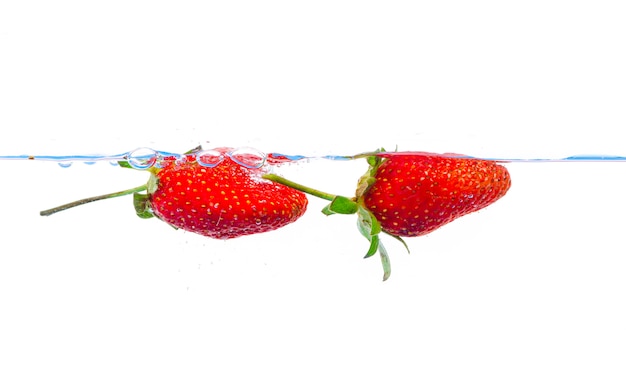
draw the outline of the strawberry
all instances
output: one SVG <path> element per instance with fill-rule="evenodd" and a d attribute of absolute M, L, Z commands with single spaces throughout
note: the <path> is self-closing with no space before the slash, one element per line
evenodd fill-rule
<path fill-rule="evenodd" d="M 395 236 L 411 237 L 425 235 L 462 216 L 482 209 L 504 196 L 512 183 L 507 168 L 492 161 L 470 158 L 453 157 L 419 153 L 380 154 L 383 161 L 378 161 L 370 170 L 367 176 L 372 176 L 371 184 L 361 194 L 357 195 L 358 199 L 379 221 L 383 231 Z"/>
<path fill-rule="evenodd" d="M 352 156 L 351 159 L 366 157 L 371 168 L 359 180 L 355 197 L 350 198 L 326 193 L 295 183 L 274 174 L 265 174 L 264 178 L 278 182 L 332 202 L 322 210 L 325 215 L 340 214 L 357 214 L 359 232 L 370 241 L 370 247 L 364 258 L 368 258 L 378 252 L 381 258 L 384 272 L 383 281 L 388 278 L 391 271 L 389 257 L 378 235 L 383 232 L 395 238 L 408 247 L 401 237 L 409 237 L 425 235 L 462 216 L 479 210 L 493 203 L 505 195 L 512 183 L 507 169 L 493 161 L 471 158 L 460 155 L 442 155 L 420 152 L 381 152 Z"/>
<path fill-rule="evenodd" d="M 304 193 L 288 187 L 262 179 L 263 170 L 241 166 L 228 156 L 214 168 L 200 165 L 195 161 L 187 161 L 170 165 L 154 174 L 156 187 L 148 190 L 148 198 L 146 207 L 151 208 L 154 215 L 173 226 L 213 238 L 226 239 L 274 230 L 297 220 L 306 211 L 307 199 Z M 232 150 L 223 148 L 218 150 L 223 155 Z"/>
<path fill-rule="evenodd" d="M 132 189 L 77 201 L 41 212 L 41 215 L 49 215 L 68 208 L 99 200 L 133 194 L 136 213 L 143 218 L 149 218 L 155 216 L 174 227 L 218 239 L 228 239 L 246 235 L 271 231 L 291 223 L 304 214 L 308 202 L 305 194 L 297 190 L 266 180 L 261 177 L 267 170 L 261 166 L 266 158 L 228 148 L 221 148 L 207 151 L 195 150 L 183 156 L 170 154 L 162 155 L 157 161 L 156 157 L 145 156 L 141 165 L 133 166 L 127 161 L 120 161 L 121 166 L 149 169 L 151 175 L 147 184 Z"/>

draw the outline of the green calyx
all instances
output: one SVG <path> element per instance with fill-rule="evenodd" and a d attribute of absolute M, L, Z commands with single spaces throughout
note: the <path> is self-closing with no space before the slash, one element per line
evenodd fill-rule
<path fill-rule="evenodd" d="M 326 215 L 341 214 L 354 214 L 358 211 L 359 207 L 355 200 L 344 196 L 335 196 L 332 200 L 321 212 Z"/>
<path fill-rule="evenodd" d="M 158 179 L 155 175 L 155 172 L 151 172 L 150 177 L 146 186 L 146 193 L 133 193 L 133 203 L 137 216 L 143 219 L 148 219 L 154 217 L 150 203 L 150 195 L 156 191 L 158 184 Z"/>
<path fill-rule="evenodd" d="M 377 153 L 384 152 L 384 148 L 382 148 L 372 153 L 363 154 L 362 156 L 366 156 L 366 159 L 369 166 L 368 170 L 362 175 L 357 184 L 356 197 L 359 201 L 363 196 L 376 181 L 376 174 L 380 165 L 383 161 L 383 158 L 376 156 Z"/>
<path fill-rule="evenodd" d="M 368 171 L 359 179 L 355 197 L 350 198 L 344 196 L 327 193 L 294 182 L 274 174 L 264 174 L 263 178 L 298 190 L 316 197 L 330 201 L 330 203 L 322 209 L 322 213 L 326 215 L 341 214 L 357 214 L 357 226 L 359 231 L 370 243 L 369 248 L 363 258 L 368 258 L 378 253 L 380 257 L 383 269 L 383 281 L 387 280 L 391 273 L 391 268 L 389 256 L 379 236 L 383 231 L 379 221 L 365 206 L 363 202 L 363 196 L 367 191 L 376 181 L 375 175 L 380 164 L 385 160 L 375 154 L 382 150 L 376 152 L 353 156 L 352 159 L 361 158 L 366 157 L 369 165 Z M 408 251 L 408 245 L 398 236 L 390 235 L 402 243 Z"/>
<path fill-rule="evenodd" d="M 145 193 L 133 193 L 133 203 L 137 216 L 143 219 L 147 219 L 155 217 L 150 208 L 149 199 L 149 195 Z"/>

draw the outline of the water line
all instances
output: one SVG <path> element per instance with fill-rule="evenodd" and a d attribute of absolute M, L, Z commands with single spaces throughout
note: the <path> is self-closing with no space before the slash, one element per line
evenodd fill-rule
<path fill-rule="evenodd" d="M 0 160 L 50 161 L 59 163 L 62 167 L 67 167 L 73 163 L 78 162 L 90 164 L 105 161 L 115 164 L 121 161 L 127 162 L 133 167 L 139 169 L 146 169 L 152 166 L 158 166 L 159 159 L 172 158 L 179 159 L 185 156 L 194 155 L 200 156 L 204 151 L 200 150 L 185 154 L 179 154 L 162 151 L 158 151 L 147 148 L 140 148 L 129 152 L 111 155 L 0 155 Z M 528 158 L 510 157 L 477 157 L 452 154 L 440 154 L 420 152 L 380 152 L 379 156 L 390 157 L 404 155 L 433 155 L 447 157 L 481 159 L 505 163 L 518 163 L 541 162 L 545 163 L 556 162 L 626 162 L 626 156 L 595 154 L 578 154 L 561 158 L 539 157 Z M 368 152 L 355 155 L 328 155 L 316 156 L 294 155 L 279 153 L 264 153 L 250 149 L 249 154 L 258 158 L 262 158 L 269 163 L 274 164 L 299 162 L 300 161 L 320 159 L 334 161 L 345 161 L 358 159 L 373 155 L 375 152 Z M 244 167 L 249 165 L 240 162 Z"/>

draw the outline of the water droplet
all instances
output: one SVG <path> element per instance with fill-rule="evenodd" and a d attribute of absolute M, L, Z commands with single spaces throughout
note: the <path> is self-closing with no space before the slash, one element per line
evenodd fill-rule
<path fill-rule="evenodd" d="M 116 161 L 111 161 L 108 163 L 112 166 L 119 166 L 119 163 Z"/>
<path fill-rule="evenodd" d="M 216 150 L 203 150 L 196 153 L 196 160 L 200 165 L 208 167 L 215 167 L 224 160 L 223 154 Z"/>
<path fill-rule="evenodd" d="M 68 168 L 74 163 L 70 162 L 60 162 L 57 164 L 63 168 Z"/>
<path fill-rule="evenodd" d="M 151 167 L 156 163 L 157 159 L 157 152 L 149 148 L 139 148 L 127 154 L 127 160 L 131 167 L 142 170 L 147 169 Z"/>
<path fill-rule="evenodd" d="M 230 153 L 229 155 L 231 159 L 240 165 L 250 168 L 258 168 L 262 167 L 265 162 L 267 155 L 264 153 L 252 148 L 244 147 L 245 148 L 240 148 Z"/>
<path fill-rule="evenodd" d="M 97 163 L 94 161 L 85 161 L 84 164 L 89 165 L 93 165 Z"/>

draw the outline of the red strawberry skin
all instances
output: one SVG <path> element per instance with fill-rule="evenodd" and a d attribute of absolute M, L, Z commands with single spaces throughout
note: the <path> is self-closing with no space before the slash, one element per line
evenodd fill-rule
<path fill-rule="evenodd" d="M 241 236 L 271 231 L 296 221 L 306 210 L 308 201 L 304 193 L 276 183 L 262 179 L 263 170 L 247 168 L 238 164 L 225 155 L 224 161 L 214 167 L 203 166 L 194 161 L 187 161 L 180 163 L 172 163 L 156 173 L 157 187 L 150 195 L 149 204 L 154 215 L 171 225 L 181 229 L 217 239 L 228 239 Z M 228 149 L 221 149 L 223 154 Z"/>
<path fill-rule="evenodd" d="M 407 237 L 425 235 L 462 216 L 482 209 L 504 196 L 510 187 L 511 179 L 507 169 L 493 161 L 432 154 L 418 153 L 408 153 L 394 154 L 387 154 L 375 172 L 375 182 L 362 194 L 362 200 L 366 208 L 370 210 L 379 221 L 384 231 L 395 236 Z"/>

